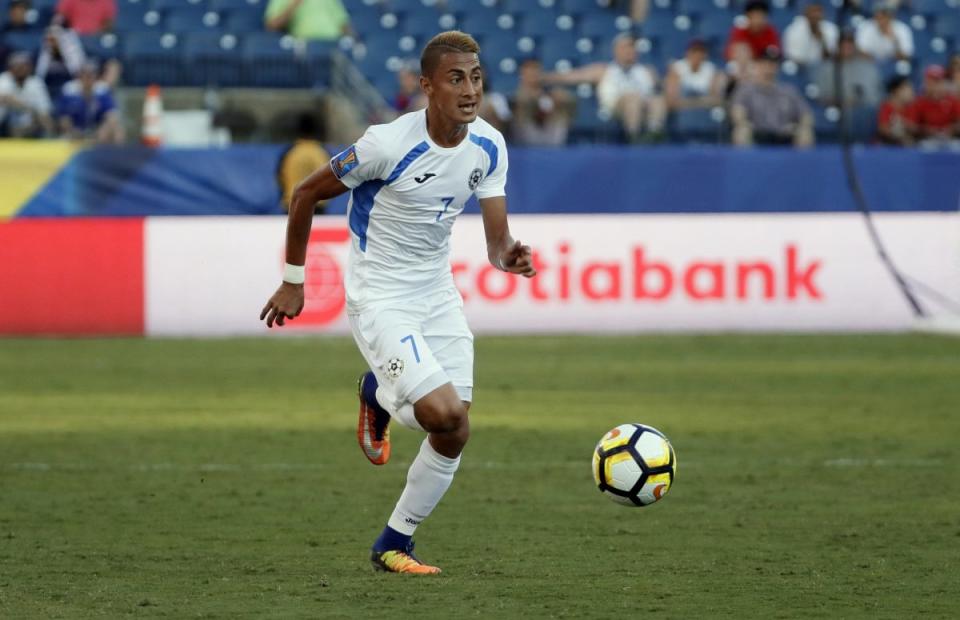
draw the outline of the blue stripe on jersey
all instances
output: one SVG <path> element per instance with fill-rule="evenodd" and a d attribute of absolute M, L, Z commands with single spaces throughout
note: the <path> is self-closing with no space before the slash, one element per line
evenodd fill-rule
<path fill-rule="evenodd" d="M 497 147 L 493 141 L 487 138 L 478 136 L 471 133 L 469 137 L 471 141 L 479 146 L 488 154 L 490 161 L 490 165 L 487 172 L 488 176 L 495 170 L 498 162 L 498 151 Z"/>
<path fill-rule="evenodd" d="M 351 230 L 358 238 L 361 251 L 365 251 L 367 243 L 367 231 L 375 197 L 384 186 L 393 182 L 419 157 L 429 150 L 428 142 L 423 141 L 410 150 L 396 166 L 385 181 L 378 179 L 365 181 L 352 190 L 352 202 L 349 217 L 349 223 Z"/>

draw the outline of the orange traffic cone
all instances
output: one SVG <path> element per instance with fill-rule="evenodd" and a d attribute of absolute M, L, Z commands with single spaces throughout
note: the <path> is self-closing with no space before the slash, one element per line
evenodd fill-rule
<path fill-rule="evenodd" d="M 157 147 L 161 145 L 162 141 L 162 126 L 163 106 L 160 89 L 159 85 L 150 85 L 147 89 L 143 107 L 142 124 L 142 141 L 144 145 L 151 147 Z"/>

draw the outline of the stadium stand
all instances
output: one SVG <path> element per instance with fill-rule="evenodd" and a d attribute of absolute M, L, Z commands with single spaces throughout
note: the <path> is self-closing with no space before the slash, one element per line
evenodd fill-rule
<path fill-rule="evenodd" d="M 626 13 L 628 3 L 605 0 L 344 0 L 355 36 L 335 44 L 317 46 L 264 32 L 263 18 L 267 0 L 119 0 L 114 32 L 82 39 L 88 55 L 101 60 L 115 58 L 123 62 L 125 85 L 239 86 L 281 88 L 322 88 L 329 85 L 331 55 L 343 52 L 387 101 L 396 89 L 395 72 L 405 59 L 416 58 L 419 48 L 438 30 L 457 27 L 475 35 L 484 49 L 483 60 L 498 91 L 509 95 L 516 86 L 516 68 L 525 57 L 539 57 L 547 71 L 557 71 L 609 60 L 611 39 L 624 31 L 636 35 L 642 62 L 652 64 L 663 76 L 671 62 L 681 57 L 692 37 L 704 40 L 714 63 L 723 67 L 722 50 L 743 5 L 742 0 L 651 0 L 649 13 L 641 23 L 634 23 Z M 881 63 L 883 78 L 907 74 L 918 87 L 924 66 L 945 63 L 960 47 L 960 0 L 911 0 L 903 2 L 897 16 L 912 28 L 917 50 L 914 61 Z M 571 141 L 610 139 L 609 124 L 593 116 L 597 106 L 593 91 L 577 91 L 578 108 Z M 717 138 L 716 116 L 699 112 L 672 118 L 670 136 L 674 140 Z M 781 32 L 802 8 L 800 0 L 772 0 L 769 20 Z M 780 78 L 817 103 L 810 73 L 785 63 Z M 40 45 L 35 32 L 8 32 L 2 41 L 7 48 L 35 53 Z M 34 0 L 34 19 L 49 20 L 55 6 L 54 0 Z M 817 108 L 818 135 L 828 140 L 830 125 L 826 110 Z M 869 15 L 852 15 L 842 27 L 854 27 Z M 826 1 L 827 19 L 833 19 L 834 2 Z M 868 138 L 872 130 L 860 127 L 854 134 Z"/>

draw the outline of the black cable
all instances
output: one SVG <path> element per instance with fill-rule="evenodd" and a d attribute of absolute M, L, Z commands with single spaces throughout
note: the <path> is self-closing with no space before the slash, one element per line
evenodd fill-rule
<path fill-rule="evenodd" d="M 853 161 L 852 140 L 847 122 L 847 104 L 844 90 L 843 71 L 843 64 L 840 54 L 841 41 L 838 39 L 833 59 L 834 73 L 834 95 L 838 102 L 839 118 L 840 142 L 846 179 L 855 204 L 863 216 L 868 233 L 880 259 L 895 282 L 916 316 L 922 318 L 928 315 L 911 290 L 907 282 L 892 260 L 876 228 L 871 211 L 863 193 L 861 183 Z M 837 11 L 837 27 L 842 29 L 848 15 L 859 4 L 859 0 L 843 0 Z"/>

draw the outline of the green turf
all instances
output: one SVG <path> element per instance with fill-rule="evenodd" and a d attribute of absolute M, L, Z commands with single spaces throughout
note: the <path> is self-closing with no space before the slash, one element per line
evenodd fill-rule
<path fill-rule="evenodd" d="M 0 341 L 0 618 L 160 617 L 200 618 L 625 618 L 957 617 L 960 600 L 960 454 L 960 340 L 927 336 L 662 336 L 594 338 L 479 338 L 472 438 L 453 488 L 418 534 L 419 552 L 446 571 L 436 579 L 373 574 L 366 551 L 392 507 L 420 437 L 402 429 L 395 431 L 394 461 L 383 469 L 369 466 L 354 442 L 354 382 L 362 361 L 345 339 L 170 341 Z M 625 509 L 601 497 L 588 470 L 592 446 L 609 427 L 628 420 L 652 424 L 672 437 L 680 464 L 676 485 L 663 502 L 645 509 Z"/>

